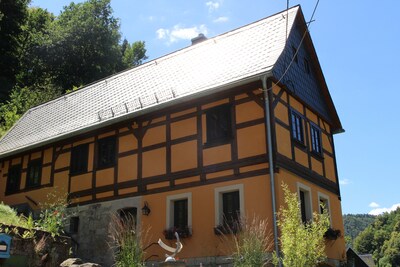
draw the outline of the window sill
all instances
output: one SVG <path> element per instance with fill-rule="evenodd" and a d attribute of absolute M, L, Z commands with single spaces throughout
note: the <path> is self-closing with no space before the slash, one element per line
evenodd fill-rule
<path fill-rule="evenodd" d="M 179 236 L 179 238 L 187 238 L 192 236 L 192 229 L 188 227 L 181 229 L 173 227 L 172 228 L 166 229 L 163 233 L 165 237 L 165 239 L 170 240 L 174 240 L 176 239 L 175 232 L 177 232 Z"/>
<path fill-rule="evenodd" d="M 204 144 L 203 145 L 203 149 L 211 148 L 217 146 L 228 144 L 230 144 L 232 139 L 230 137 L 229 139 L 225 139 L 213 140 L 209 142 L 207 142 Z"/>
<path fill-rule="evenodd" d="M 311 155 L 318 160 L 323 161 L 324 159 L 323 155 L 321 154 L 323 153 L 314 152 L 316 151 L 311 151 Z"/>
<path fill-rule="evenodd" d="M 70 171 L 69 176 L 75 176 L 88 173 L 88 171 L 86 170 L 82 171 L 71 172 Z"/>
<path fill-rule="evenodd" d="M 307 148 L 307 146 L 302 142 L 296 139 L 292 139 L 293 142 L 295 146 L 303 150 L 306 150 Z"/>
<path fill-rule="evenodd" d="M 39 184 L 37 185 L 27 185 L 25 188 L 25 190 L 32 190 L 41 188 L 41 185 Z"/>
<path fill-rule="evenodd" d="M 5 192 L 5 196 L 16 194 L 22 191 L 18 190 L 9 190 Z"/>
<path fill-rule="evenodd" d="M 102 166 L 98 166 L 96 169 L 96 171 L 102 170 L 110 168 L 113 168 L 117 165 L 114 163 L 110 164 L 109 164 Z"/>

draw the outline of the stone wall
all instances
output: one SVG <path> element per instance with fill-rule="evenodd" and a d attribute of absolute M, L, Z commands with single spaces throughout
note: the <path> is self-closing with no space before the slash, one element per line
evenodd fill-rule
<path fill-rule="evenodd" d="M 109 231 L 108 231 L 111 218 L 111 215 L 122 209 L 136 207 L 138 211 L 137 218 L 137 224 L 139 227 L 140 223 L 141 197 L 131 197 L 122 199 L 92 204 L 70 208 L 70 212 L 75 216 L 79 217 L 79 225 L 78 232 L 70 234 L 74 241 L 76 241 L 76 256 L 86 261 L 95 262 L 103 266 L 111 266 L 113 263 L 113 254 L 110 246 Z M 70 231 L 68 225 L 66 231 Z"/>
<path fill-rule="evenodd" d="M 12 236 L 10 251 L 11 258 L 7 259 L 4 259 L 0 262 L 1 266 L 10 266 L 17 267 L 21 266 L 50 267 L 59 266 L 61 262 L 62 262 L 69 257 L 71 242 L 70 238 L 62 236 L 52 237 L 49 233 L 37 230 L 35 230 L 35 235 L 31 238 L 22 238 L 21 236 L 27 229 L 12 226 L 13 232 L 8 234 Z"/>

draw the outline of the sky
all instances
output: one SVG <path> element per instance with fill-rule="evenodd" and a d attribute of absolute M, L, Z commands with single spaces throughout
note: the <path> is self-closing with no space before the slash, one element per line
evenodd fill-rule
<path fill-rule="evenodd" d="M 400 0 L 383 0 L 379 1 L 365 0 L 320 0 L 310 27 L 311 36 L 329 89 L 343 126 L 346 132 L 335 136 L 335 145 L 341 192 L 343 214 L 369 213 L 374 215 L 394 209 L 400 205 L 400 176 L 396 166 L 400 166 L 400 117 L 398 113 L 400 102 L 399 80 L 400 76 L 400 24 L 397 19 L 400 8 Z M 272 15 L 285 9 L 288 1 L 280 0 L 154 0 L 150 1 L 124 0 L 111 0 L 114 16 L 120 19 L 122 37 L 131 42 L 145 40 L 149 61 L 190 45 L 190 39 L 203 32 L 208 38 L 215 36 Z M 31 5 L 45 8 L 56 15 L 72 0 L 32 0 Z M 309 0 L 297 1 L 291 0 L 290 6 L 300 4 L 306 19 L 310 19 L 318 0 Z"/>

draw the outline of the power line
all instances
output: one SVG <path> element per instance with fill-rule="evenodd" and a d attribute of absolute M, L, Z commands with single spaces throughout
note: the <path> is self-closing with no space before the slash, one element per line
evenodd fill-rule
<path fill-rule="evenodd" d="M 279 84 L 283 79 L 287 73 L 295 59 L 296 58 L 300 48 L 305 38 L 305 37 L 309 31 L 310 24 L 314 21 L 313 19 L 316 11 L 319 4 L 319 0 L 317 0 L 310 19 L 307 23 L 306 21 L 306 28 L 303 35 L 301 40 L 299 44 L 296 49 L 295 53 L 293 55 L 289 64 L 286 68 L 284 72 L 275 84 Z M 286 18 L 286 36 L 285 45 L 286 47 L 288 36 L 287 32 L 288 30 L 288 22 L 289 16 L 287 15 Z M 269 91 L 273 89 L 274 87 L 275 86 L 271 86 L 271 88 L 267 88 L 266 91 Z M 288 14 L 288 6 L 287 8 L 287 14 Z M 288 5 L 289 1 L 289 0 L 287 2 Z"/>

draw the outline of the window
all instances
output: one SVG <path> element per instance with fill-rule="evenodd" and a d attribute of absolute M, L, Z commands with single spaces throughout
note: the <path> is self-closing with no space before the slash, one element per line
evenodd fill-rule
<path fill-rule="evenodd" d="M 232 135 L 231 112 L 231 106 L 228 104 L 222 105 L 211 109 L 206 112 L 206 124 L 207 134 L 206 132 L 207 140 L 207 144 L 219 144 L 228 142 L 231 139 Z"/>
<path fill-rule="evenodd" d="M 72 234 L 78 233 L 79 229 L 79 217 L 77 216 L 75 216 L 70 218 L 70 223 L 69 232 Z"/>
<path fill-rule="evenodd" d="M 244 207 L 243 184 L 238 184 L 240 185 L 235 185 L 218 188 L 215 189 L 215 201 L 216 223 L 216 227 L 228 227 L 232 230 L 235 231 L 239 225 L 238 224 L 240 221 L 240 216 L 244 214 Z"/>
<path fill-rule="evenodd" d="M 312 151 L 320 155 L 322 154 L 321 137 L 321 130 L 316 126 L 312 124 L 310 125 L 311 137 Z"/>
<path fill-rule="evenodd" d="M 239 195 L 239 191 L 232 191 L 234 192 L 222 193 L 223 211 L 223 224 L 227 225 L 232 227 L 240 221 L 240 210 Z"/>
<path fill-rule="evenodd" d="M 297 53 L 297 49 L 293 46 L 292 47 L 292 57 L 294 62 L 297 63 L 298 63 L 298 59 L 297 55 L 296 51 Z"/>
<path fill-rule="evenodd" d="M 87 172 L 88 164 L 88 144 L 84 144 L 72 148 L 71 154 L 70 167 L 70 174 L 73 175 Z"/>
<path fill-rule="evenodd" d="M 291 115 L 291 120 L 292 134 L 292 138 L 297 141 L 303 144 L 304 144 L 303 124 L 303 120 L 300 114 L 292 110 Z"/>
<path fill-rule="evenodd" d="M 312 215 L 311 196 L 311 192 L 310 188 L 302 184 L 298 183 L 298 190 L 300 205 L 301 215 L 301 219 L 303 223 L 306 223 L 312 220 Z"/>
<path fill-rule="evenodd" d="M 308 74 L 310 74 L 310 68 L 309 61 L 306 59 L 304 59 L 304 71 Z"/>
<path fill-rule="evenodd" d="M 27 187 L 35 187 L 40 185 L 41 181 L 42 161 L 42 159 L 32 160 L 28 165 L 27 179 L 26 186 Z"/>
<path fill-rule="evenodd" d="M 116 154 L 116 140 L 115 136 L 110 136 L 112 137 L 109 137 L 98 140 L 98 152 L 97 167 L 100 168 L 104 168 L 113 166 L 115 164 Z"/>
<path fill-rule="evenodd" d="M 191 208 L 192 204 L 192 198 L 191 193 L 186 193 L 167 197 L 167 228 L 175 228 L 181 231 L 181 232 L 189 229 L 192 223 L 192 212 Z"/>
<path fill-rule="evenodd" d="M 174 216 L 173 223 L 174 221 L 173 226 L 178 229 L 183 229 L 187 227 L 188 227 L 188 201 L 187 199 L 183 199 L 181 200 L 177 200 L 173 201 L 173 218 Z"/>
<path fill-rule="evenodd" d="M 330 218 L 330 209 L 329 196 L 326 195 L 319 192 L 318 191 L 319 205 L 319 211 L 322 215 L 325 211 L 327 213 Z"/>
<path fill-rule="evenodd" d="M 12 193 L 18 191 L 20 188 L 21 169 L 21 165 L 13 165 L 15 166 L 11 166 L 8 172 L 8 174 L 6 190 L 7 193 Z"/>

